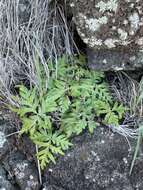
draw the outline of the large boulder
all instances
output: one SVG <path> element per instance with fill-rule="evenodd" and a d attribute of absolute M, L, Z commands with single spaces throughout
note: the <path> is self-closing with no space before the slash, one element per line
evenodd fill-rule
<path fill-rule="evenodd" d="M 76 25 L 77 30 L 80 36 L 89 49 L 90 48 L 88 52 L 93 52 L 89 56 L 89 64 L 94 65 L 93 67 L 105 70 L 115 69 L 116 70 L 124 69 L 131 70 L 136 68 L 143 67 L 143 56 L 140 52 L 143 48 L 143 0 L 90 0 L 70 0 L 70 5 L 73 10 L 73 19 Z M 118 60 L 115 68 L 111 62 Z M 112 60 L 112 52 L 113 54 L 113 61 Z"/>
<path fill-rule="evenodd" d="M 132 160 L 133 153 L 130 149 L 130 147 L 126 139 L 122 136 L 113 133 L 107 129 L 100 127 L 95 130 L 95 133 L 92 135 L 86 133 L 78 137 L 73 140 L 74 146 L 71 150 L 66 153 L 64 157 L 59 158 L 56 165 L 49 165 L 44 174 L 45 178 L 44 181 L 47 181 L 46 185 L 45 185 L 43 190 L 54 190 L 58 189 L 69 190 L 115 190 L 132 190 L 136 189 L 141 190 L 143 189 L 143 170 L 141 166 L 143 164 L 143 160 L 140 156 L 137 161 L 134 168 L 131 176 L 129 176 L 130 165 Z M 137 141 L 131 140 L 131 146 L 135 144 Z"/>

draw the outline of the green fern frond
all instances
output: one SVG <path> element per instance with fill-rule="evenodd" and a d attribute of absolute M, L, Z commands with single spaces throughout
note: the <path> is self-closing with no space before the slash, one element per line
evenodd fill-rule
<path fill-rule="evenodd" d="M 55 134 L 44 132 L 46 131 L 41 131 L 34 135 L 34 137 L 32 139 L 37 146 L 38 144 L 39 150 L 37 156 L 40 162 L 42 170 L 51 160 L 54 163 L 56 163 L 55 159 L 55 155 L 59 154 L 64 155 L 64 151 L 68 149 L 69 149 L 70 145 L 71 146 L 73 145 L 71 144 L 66 136 L 67 135 L 61 134 L 58 132 L 53 133 Z"/>
<path fill-rule="evenodd" d="M 18 101 L 19 107 L 12 107 L 10 108 L 20 116 L 22 124 L 21 134 L 25 133 L 28 134 L 31 139 L 38 147 L 37 159 L 38 158 L 42 169 L 44 169 L 48 163 L 52 162 L 55 163 L 58 154 L 63 155 L 65 150 L 69 149 L 72 145 L 69 139 L 74 135 L 78 135 L 87 129 L 92 134 L 97 125 L 97 117 L 101 117 L 104 124 L 109 125 L 118 126 L 126 110 L 124 106 L 116 102 L 114 102 L 109 90 L 108 86 L 105 82 L 104 72 L 91 71 L 85 68 L 85 58 L 81 56 L 80 58 L 75 57 L 70 59 L 68 56 L 63 56 L 55 63 L 49 62 L 49 72 L 50 78 L 47 79 L 42 64 L 40 64 L 40 59 L 36 57 L 35 67 L 38 84 L 38 88 L 34 87 L 29 89 L 23 85 L 19 85 L 19 96 L 13 97 L 14 101 Z"/>

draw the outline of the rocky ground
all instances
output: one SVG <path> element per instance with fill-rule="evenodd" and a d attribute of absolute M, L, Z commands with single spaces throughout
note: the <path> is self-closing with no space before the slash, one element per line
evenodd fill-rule
<path fill-rule="evenodd" d="M 143 155 L 141 149 L 140 156 L 136 161 L 134 169 L 131 176 L 128 176 L 133 154 L 133 148 L 136 142 L 136 141 L 130 139 L 130 146 L 125 138 L 117 134 L 104 127 L 98 127 L 95 131 L 93 135 L 91 135 L 86 132 L 82 135 L 74 138 L 73 141 L 74 146 L 69 151 L 65 153 L 65 156 L 57 159 L 56 165 L 50 164 L 42 174 L 42 185 L 40 185 L 36 159 L 34 158 L 35 148 L 27 137 L 20 138 L 16 135 L 9 136 L 7 135 L 14 132 L 17 130 L 15 126 L 10 124 L 10 122 L 0 120 L 0 125 L 0 189 L 5 190 L 54 190 L 143 190 L 143 171 L 142 167 L 143 161 Z"/>
<path fill-rule="evenodd" d="M 143 190 L 143 149 L 140 150 L 140 155 L 137 159 L 131 176 L 129 173 L 136 143 L 137 140 L 129 139 L 129 143 L 124 137 L 114 133 L 105 127 L 98 127 L 92 135 L 87 132 L 73 139 L 74 146 L 66 152 L 64 157 L 58 157 L 56 165 L 50 164 L 42 173 L 42 185 L 39 181 L 39 174 L 37 165 L 37 161 L 35 157 L 35 147 L 27 136 L 19 137 L 17 133 L 20 127 L 19 120 L 13 119 L 15 116 L 11 115 L 7 117 L 5 112 L 2 119 L 0 115 L 0 190 Z M 122 0 L 112 1 L 107 1 L 108 7 L 103 1 L 95 0 L 66 0 L 67 4 L 66 11 L 68 19 L 76 25 L 76 31 L 75 40 L 78 45 L 82 42 L 81 49 L 87 50 L 87 54 L 89 65 L 92 69 L 107 70 L 132 70 L 141 68 L 143 64 L 142 48 L 143 50 L 143 0 L 129 1 L 123 2 Z M 8 7 L 7 11 L 2 14 L 4 14 L 2 19 L 6 30 L 2 30 L 4 42 L 0 44 L 3 50 L 3 44 L 6 44 L 6 49 L 14 49 L 15 45 L 19 39 L 19 35 L 24 31 L 21 26 L 27 27 L 27 22 L 29 26 L 34 28 L 25 28 L 31 38 L 32 29 L 34 32 L 42 29 L 37 27 L 41 25 L 44 15 L 48 15 L 45 6 L 48 2 L 41 0 L 36 8 L 37 0 L 19 0 L 15 10 L 12 1 L 7 1 L 8 5 L 4 5 L 3 10 Z M 17 23 L 13 24 L 15 20 L 19 20 L 19 34 L 15 41 L 5 43 L 5 39 L 10 39 L 11 28 L 13 28 L 13 35 L 17 34 Z M 60 46 L 59 40 L 59 36 L 64 36 L 64 33 L 60 33 L 55 40 L 58 49 Z M 17 15 L 19 19 L 15 19 L 7 23 L 7 22 L 11 15 Z M 47 30 L 44 36 L 50 33 L 48 29 L 52 22 L 47 23 Z M 12 70 L 8 68 L 4 73 L 0 68 L 2 75 Z M 140 71 L 137 70 L 135 76 L 139 78 Z M 25 38 L 21 37 L 22 45 L 28 37 Z M 53 18 L 53 10 L 49 15 L 49 19 Z M 117 3 L 115 6 L 109 7 L 110 3 Z M 126 83 L 122 91 L 128 90 Z M 12 77 L 17 74 L 17 66 L 13 75 L 12 73 Z M 134 52 L 128 51 L 136 49 L 140 51 Z M 55 16 L 54 24 L 59 19 Z M 101 3 L 105 10 L 101 11 Z M 67 31 L 65 39 L 67 45 Z M 51 44 L 55 52 L 55 45 Z M 32 47 L 28 52 L 32 52 L 33 46 Z M 12 27 L 6 27 L 13 23 Z M 50 40 L 46 38 L 46 44 Z M 119 52 L 115 50 L 121 49 L 122 51 Z M 46 45 L 49 50 L 51 46 Z M 14 64 L 10 68 L 14 69 Z M 11 35 L 12 39 L 16 36 Z M 58 8 L 59 13 L 62 10 Z M 63 16 L 61 20 L 65 21 Z M 40 43 L 43 44 L 43 38 Z M 101 49 L 103 51 L 94 51 Z M 63 0 L 58 2 L 66 2 Z M 44 10 L 45 14 L 41 14 Z M 30 18 L 31 12 L 33 16 Z M 59 26 L 64 24 L 56 24 Z M 41 48 L 45 47 L 45 43 Z M 16 58 L 17 56 L 17 48 L 16 50 Z M 11 78 L 10 74 L 7 78 Z M 47 16 L 44 17 L 47 21 Z M 4 51 L 4 56 L 7 54 Z M 8 12 L 12 13 L 7 15 Z M 19 72 L 18 75 L 22 76 Z M 40 18 L 39 20 L 34 18 Z M 1 68 L 4 68 L 3 64 Z"/>

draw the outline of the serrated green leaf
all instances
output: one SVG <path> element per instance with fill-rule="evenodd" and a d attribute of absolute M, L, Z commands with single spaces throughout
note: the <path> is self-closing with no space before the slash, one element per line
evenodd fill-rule
<path fill-rule="evenodd" d="M 54 88 L 50 90 L 47 95 L 46 98 L 45 102 L 47 103 L 52 102 L 56 100 L 62 96 L 63 94 L 64 96 L 65 90 L 63 89 Z"/>
<path fill-rule="evenodd" d="M 117 115 L 113 112 L 109 112 L 111 113 L 107 113 L 104 120 L 105 124 L 109 125 L 118 126 L 119 124 L 119 119 Z"/>
<path fill-rule="evenodd" d="M 44 99 L 42 100 L 41 113 L 48 113 L 53 112 L 57 110 L 57 102 L 56 104 L 55 100 L 50 100 L 50 99 L 45 101 Z"/>
<path fill-rule="evenodd" d="M 47 155 L 50 160 L 55 164 L 56 164 L 56 162 L 54 156 L 49 152 L 48 151 Z"/>
<path fill-rule="evenodd" d="M 88 124 L 88 129 L 90 133 L 93 133 L 95 128 L 96 128 L 96 123 L 92 121 L 89 121 Z"/>
<path fill-rule="evenodd" d="M 58 102 L 59 105 L 62 113 L 66 112 L 68 110 L 71 103 L 68 97 L 69 96 L 65 96 L 61 98 L 60 98 Z"/>

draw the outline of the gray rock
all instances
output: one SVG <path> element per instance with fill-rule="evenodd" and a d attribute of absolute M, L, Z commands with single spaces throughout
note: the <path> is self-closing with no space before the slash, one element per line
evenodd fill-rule
<path fill-rule="evenodd" d="M 89 60 L 90 64 L 92 59 L 95 69 L 97 66 L 100 70 L 105 70 L 105 65 L 102 69 L 102 64 L 109 64 L 109 67 L 106 66 L 106 69 L 109 70 L 114 68 L 114 64 L 110 67 L 111 62 L 109 61 L 113 62 L 116 57 L 117 58 L 121 57 L 119 60 L 117 59 L 117 64 L 115 68 L 115 71 L 117 67 L 121 69 L 128 70 L 129 64 L 131 62 L 130 68 L 131 66 L 133 70 L 137 67 L 143 67 L 143 60 L 140 52 L 143 48 L 143 0 L 132 0 L 128 1 L 118 0 L 105 0 L 107 1 L 99 0 L 70 0 L 70 5 L 73 10 L 73 19 L 76 25 L 77 30 L 84 43 L 95 52 L 95 57 L 98 55 L 98 60 L 94 59 L 93 55 Z M 113 50 L 113 60 L 111 58 L 111 54 Z M 103 53 L 104 57 L 104 60 L 102 56 L 100 61 L 100 57 Z M 126 52 L 125 56 L 121 55 Z M 111 50 L 111 53 L 108 51 L 105 50 Z M 100 53 L 96 52 L 98 49 Z M 135 59 L 130 61 L 133 57 Z M 118 57 L 116 54 L 119 52 Z"/>
<path fill-rule="evenodd" d="M 123 46 L 129 48 L 138 48 L 143 47 L 143 32 L 142 34 L 143 28 L 143 0 L 135 0 L 127 1 L 129 0 L 124 1 L 120 0 L 108 0 L 104 1 L 100 0 L 71 0 L 70 4 L 73 9 L 74 15 L 74 19 L 77 26 L 78 31 L 84 42 L 90 46 L 96 49 L 122 49 Z"/>
<path fill-rule="evenodd" d="M 19 152 L 13 152 L 10 156 L 8 162 L 8 164 L 12 173 L 14 174 L 16 182 L 19 186 L 21 190 L 39 190 L 40 185 L 39 187 L 38 173 L 36 167 L 34 167 L 34 165 L 26 159 L 24 155 Z"/>
<path fill-rule="evenodd" d="M 129 71 L 136 70 L 141 70 L 139 69 L 143 68 L 143 53 L 142 51 L 134 52 L 125 52 L 116 50 L 98 50 L 94 51 L 93 49 L 89 48 L 87 48 L 88 66 L 91 69 L 93 69 L 105 71 L 111 70 L 110 71 L 114 70 L 113 71 L 127 70 Z"/>
<path fill-rule="evenodd" d="M 43 186 L 44 186 L 42 190 L 66 190 L 62 188 L 55 185 L 44 184 Z"/>
<path fill-rule="evenodd" d="M 0 121 L 0 160 L 11 150 L 12 146 L 9 145 L 12 143 L 12 139 L 10 138 L 6 138 L 6 136 L 15 131 L 15 127 L 10 124 L 10 123 L 5 121 L 5 122 L 1 120 Z"/>
<path fill-rule="evenodd" d="M 136 165 L 131 176 L 129 176 L 129 172 L 130 166 L 132 159 L 133 153 L 130 149 L 128 144 L 125 138 L 117 134 L 113 134 L 112 132 L 107 129 L 101 128 L 97 128 L 94 134 L 92 135 L 86 133 L 81 136 L 75 138 L 73 142 L 74 144 L 74 148 L 67 152 L 64 157 L 60 157 L 55 165 L 51 164 L 45 172 L 45 180 L 50 187 L 55 185 L 56 187 L 72 190 L 108 190 L 134 190 L 136 186 L 140 188 L 137 189 L 141 190 L 143 189 L 143 185 L 142 181 L 143 177 L 143 169 L 140 167 L 143 163 L 143 158 L 140 158 L 140 162 L 135 164 Z M 131 145 L 135 144 L 135 140 L 131 140 Z"/>
<path fill-rule="evenodd" d="M 6 172 L 2 166 L 0 164 L 0 190 L 16 190 L 16 188 L 14 188 L 14 186 L 9 182 L 11 181 L 8 181 L 6 174 Z"/>

